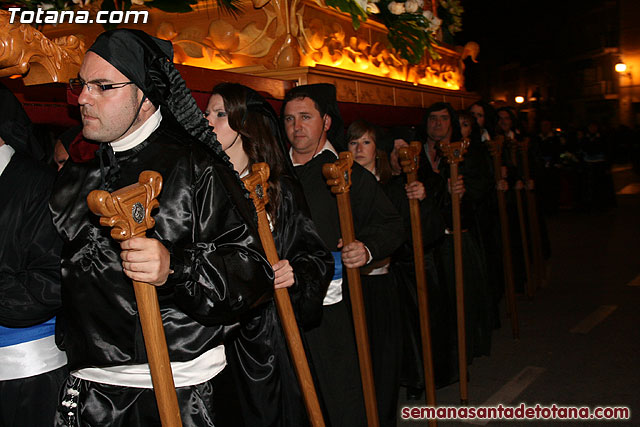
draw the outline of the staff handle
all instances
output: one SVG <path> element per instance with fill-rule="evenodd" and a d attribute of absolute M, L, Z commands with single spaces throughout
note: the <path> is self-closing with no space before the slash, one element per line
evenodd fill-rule
<path fill-rule="evenodd" d="M 533 279 L 530 259 L 528 235 L 527 234 L 527 228 L 523 205 L 521 190 L 514 188 L 516 200 L 520 229 L 524 262 L 527 281 L 526 291 L 529 298 L 533 298 L 535 291 L 535 284 Z M 517 152 L 517 141 L 511 140 L 510 142 L 511 146 L 510 148 L 511 160 L 515 167 L 518 165 Z"/>
<path fill-rule="evenodd" d="M 152 171 L 145 171 L 140 174 L 138 182 L 111 193 L 100 190 L 93 190 L 87 197 L 88 206 L 93 213 L 100 216 L 100 225 L 113 227 L 110 235 L 119 242 L 135 237 L 145 236 L 146 230 L 155 226 L 155 221 L 149 213 L 160 204 L 156 199 L 162 188 L 162 178 L 159 173 Z M 133 280 L 134 291 L 148 360 L 161 423 L 165 427 L 177 427 L 182 425 L 164 330 L 155 286 L 146 283 Z"/>
<path fill-rule="evenodd" d="M 504 263 L 503 268 L 508 312 L 510 316 L 513 338 L 519 339 L 519 325 L 515 293 L 513 274 L 513 264 L 511 250 L 511 243 L 509 231 L 509 225 L 507 212 L 505 195 L 503 191 L 497 188 L 497 193 L 498 209 L 501 227 L 502 249 Z M 501 172 L 502 145 L 504 140 L 504 136 L 499 136 L 494 140 L 487 142 L 493 160 L 494 168 L 494 174 L 496 185 L 502 179 Z"/>
<path fill-rule="evenodd" d="M 415 199 L 409 199 L 411 225 L 418 303 L 423 356 L 423 365 L 425 378 L 426 398 L 426 404 L 435 408 L 436 404 L 434 372 L 431 333 L 428 299 L 428 292 L 426 274 L 424 262 L 424 252 L 419 201 Z M 398 154 L 409 184 L 417 181 L 417 172 L 419 165 L 419 156 L 423 145 L 417 141 L 412 141 L 409 147 L 403 147 L 398 150 Z M 429 419 L 429 425 L 433 426 L 437 425 L 436 419 Z"/>
<path fill-rule="evenodd" d="M 365 407 L 369 427 L 379 427 L 379 422 L 369 343 L 359 269 L 346 268 L 354 325 Z M 355 236 L 349 190 L 351 185 L 351 169 L 353 162 L 353 155 L 349 152 L 340 152 L 339 160 L 334 163 L 328 163 L 323 166 L 323 174 L 331 188 L 332 193 L 336 194 L 342 238 L 344 247 L 355 240 Z"/>
<path fill-rule="evenodd" d="M 537 206 L 537 202 L 533 188 L 529 188 L 528 183 L 531 179 L 530 167 L 528 154 L 529 142 L 529 137 L 519 143 L 524 178 L 527 184 L 526 189 L 527 205 L 529 217 L 529 227 L 532 246 L 531 245 L 532 253 L 534 282 L 538 285 L 542 285 L 543 281 L 543 277 L 545 273 L 543 265 L 542 247 L 540 230 Z"/>
<path fill-rule="evenodd" d="M 294 364 L 294 368 L 301 388 L 307 412 L 312 426 L 317 427 L 324 427 L 325 425 L 319 402 L 312 378 L 288 291 L 286 288 L 279 288 L 274 290 L 276 306 L 283 329 L 288 347 Z M 257 163 L 252 166 L 252 173 L 243 178 L 244 185 L 249 192 L 257 212 L 259 236 L 269 263 L 273 266 L 280 260 L 278 255 L 266 212 L 265 207 L 269 201 L 267 192 L 270 169 L 266 163 Z"/>
<path fill-rule="evenodd" d="M 467 353 L 466 343 L 464 295 L 463 261 L 462 252 L 462 237 L 460 210 L 460 199 L 459 195 L 454 193 L 452 188 L 451 193 L 453 224 L 454 250 L 454 255 L 456 286 L 457 327 L 458 335 L 458 351 L 460 386 L 460 397 L 462 405 L 468 403 Z M 468 140 L 459 142 L 445 143 L 440 142 L 440 147 L 446 157 L 450 167 L 450 181 L 452 187 L 457 182 L 458 176 L 458 164 L 463 160 L 463 156 L 469 144 Z"/>

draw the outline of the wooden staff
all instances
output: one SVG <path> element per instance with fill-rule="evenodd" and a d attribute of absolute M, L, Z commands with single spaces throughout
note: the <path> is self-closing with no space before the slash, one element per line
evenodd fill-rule
<path fill-rule="evenodd" d="M 419 201 L 415 199 L 409 199 L 414 259 L 421 334 L 426 394 L 426 404 L 435 408 L 436 404 L 434 374 L 433 357 L 431 339 L 431 332 L 426 274 L 424 263 L 424 252 L 422 236 L 422 228 Z M 409 147 L 403 147 L 398 150 L 398 154 L 403 166 L 403 170 L 407 175 L 407 183 L 417 182 L 417 172 L 419 164 L 419 156 L 423 145 L 417 141 L 412 141 Z M 434 419 L 430 419 L 429 424 L 435 426 L 438 422 Z"/>
<path fill-rule="evenodd" d="M 511 243 L 509 231 L 509 220 L 507 215 L 505 195 L 501 189 L 497 188 L 497 195 L 498 207 L 501 229 L 503 260 L 503 268 L 504 274 L 507 305 L 510 317 L 513 337 L 519 340 L 519 326 L 517 309 L 515 295 L 515 291 L 513 275 L 513 268 L 511 250 Z M 501 170 L 502 164 L 502 145 L 504 140 L 504 136 L 499 136 L 494 140 L 487 142 L 493 160 L 496 185 L 502 180 Z"/>
<path fill-rule="evenodd" d="M 93 213 L 100 216 L 100 225 L 113 227 L 110 235 L 119 242 L 135 237 L 144 236 L 147 229 L 152 228 L 156 223 L 149 213 L 160 205 L 156 199 L 162 188 L 162 177 L 158 172 L 144 171 L 139 176 L 138 182 L 111 193 L 100 190 L 93 190 L 87 197 L 88 206 Z M 155 286 L 133 280 L 133 284 L 155 395 L 162 425 L 166 427 L 177 427 L 182 425 L 160 310 Z"/>
<path fill-rule="evenodd" d="M 523 255 L 527 280 L 527 295 L 529 298 L 533 298 L 535 291 L 535 284 L 532 275 L 530 260 L 529 247 L 526 222 L 523 205 L 521 190 L 514 188 L 515 195 L 516 199 L 522 245 Z M 514 139 L 509 141 L 510 147 L 510 151 L 512 163 L 516 166 L 518 165 L 517 156 L 517 143 Z"/>
<path fill-rule="evenodd" d="M 525 187 L 527 199 L 527 205 L 529 217 L 529 227 L 532 245 L 531 248 L 532 252 L 534 283 L 539 286 L 543 283 L 544 270 L 542 250 L 542 246 L 536 198 L 534 189 L 529 187 L 529 183 L 531 179 L 528 151 L 529 145 L 529 138 L 527 138 L 519 143 L 523 173 L 526 185 Z"/>
<path fill-rule="evenodd" d="M 317 427 L 324 427 L 325 425 L 306 356 L 288 292 L 286 288 L 277 288 L 275 292 L 276 305 L 290 353 L 292 357 L 296 374 L 301 387 L 305 404 L 312 426 Z M 265 163 L 257 163 L 252 166 L 252 173 L 243 179 L 244 185 L 249 192 L 255 206 L 258 219 L 259 236 L 269 262 L 273 266 L 278 262 L 279 258 L 270 228 L 265 206 L 269 202 L 268 193 L 268 179 L 270 172 L 269 166 Z"/>
<path fill-rule="evenodd" d="M 458 350 L 460 385 L 460 397 L 462 404 L 467 404 L 468 400 L 467 367 L 466 342 L 464 295 L 464 288 L 461 223 L 460 212 L 460 196 L 454 193 L 453 187 L 451 191 L 452 205 L 454 248 L 454 254 L 456 286 L 457 319 L 458 341 Z M 446 157 L 450 167 L 450 180 L 452 188 L 458 180 L 458 164 L 463 160 L 463 156 L 467 149 L 470 141 L 465 140 L 460 142 L 440 143 L 440 148 Z"/>
<path fill-rule="evenodd" d="M 346 268 L 352 311 L 362 384 L 365 407 L 369 426 L 378 427 L 379 423 L 373 374 L 362 292 L 359 268 Z M 351 169 L 353 162 L 353 155 L 349 152 L 341 152 L 337 162 L 324 164 L 322 173 L 331 189 L 332 193 L 336 194 L 342 238 L 344 247 L 355 240 L 355 236 L 349 191 L 351 184 Z"/>

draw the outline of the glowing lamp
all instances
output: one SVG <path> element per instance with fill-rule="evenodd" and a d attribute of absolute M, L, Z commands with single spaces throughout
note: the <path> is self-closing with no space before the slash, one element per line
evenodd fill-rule
<path fill-rule="evenodd" d="M 615 71 L 619 73 L 623 73 L 627 70 L 627 66 L 625 63 L 621 62 L 620 62 L 616 64 L 615 65 Z"/>
<path fill-rule="evenodd" d="M 515 102 L 519 104 L 520 104 L 524 103 L 525 99 L 523 96 L 516 96 L 515 98 Z"/>

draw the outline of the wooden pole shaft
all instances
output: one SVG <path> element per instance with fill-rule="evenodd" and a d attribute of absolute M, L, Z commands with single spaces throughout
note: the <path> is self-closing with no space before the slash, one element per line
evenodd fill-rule
<path fill-rule="evenodd" d="M 529 217 L 529 227 L 531 239 L 531 244 L 534 276 L 536 285 L 540 286 L 543 281 L 543 277 L 545 273 L 543 264 L 542 247 L 537 205 L 534 189 L 526 186 L 527 205 Z M 528 155 L 528 139 L 521 146 L 521 155 L 524 179 L 528 182 L 531 178 Z"/>
<path fill-rule="evenodd" d="M 161 421 L 163 427 L 175 427 L 182 426 L 179 408 L 171 368 L 163 325 L 160 312 L 156 289 L 151 285 L 143 282 L 133 281 L 133 285 L 148 359 L 150 368 L 154 391 Z"/>
<path fill-rule="evenodd" d="M 158 206 L 157 197 L 162 188 L 162 176 L 156 171 L 144 171 L 139 174 L 138 182 L 111 193 L 101 190 L 93 190 L 87 197 L 88 208 L 95 214 L 100 216 L 100 225 L 112 227 L 111 236 L 118 241 L 128 240 L 133 237 L 144 237 L 147 229 L 154 227 L 155 221 L 151 216 L 151 211 Z M 175 387 L 172 374 L 168 349 L 155 286 L 143 282 L 133 281 L 134 290 L 152 381 L 162 427 L 178 427 L 182 425 Z"/>
<path fill-rule="evenodd" d="M 352 312 L 362 383 L 365 407 L 368 421 L 368 426 L 375 427 L 379 426 L 379 422 L 374 381 L 367 328 L 359 269 L 346 268 L 349 291 L 352 308 Z M 336 195 L 340 220 L 341 233 L 344 247 L 355 240 L 355 236 L 349 191 Z"/>
<path fill-rule="evenodd" d="M 501 230 L 503 261 L 503 267 L 505 286 L 506 301 L 511 323 L 513 337 L 519 340 L 519 325 L 515 293 L 513 273 L 513 263 L 511 251 L 511 243 L 509 229 L 509 221 L 507 213 L 505 195 L 503 191 L 497 188 L 497 199 Z M 502 179 L 501 172 L 501 142 L 499 142 L 500 146 L 497 150 L 492 152 L 494 167 L 494 173 L 496 184 Z"/>
<path fill-rule="evenodd" d="M 535 291 L 535 284 L 532 277 L 527 229 L 526 220 L 525 218 L 521 190 L 514 189 L 516 200 L 518 217 L 519 219 L 520 231 L 522 244 L 523 256 L 527 281 L 527 286 L 526 288 L 528 297 L 533 298 Z M 511 150 L 512 161 L 514 165 L 517 165 L 516 147 L 512 145 Z"/>
<path fill-rule="evenodd" d="M 426 404 L 435 408 L 436 404 L 433 358 L 431 332 L 428 300 L 428 294 L 425 265 L 424 264 L 424 253 L 419 201 L 416 199 L 409 199 L 415 271 L 421 335 L 424 376 L 425 378 Z M 407 174 L 407 181 L 410 183 L 417 181 L 417 172 L 414 171 Z M 429 424 L 433 426 L 437 425 L 436 419 L 430 419 Z"/>
<path fill-rule="evenodd" d="M 306 409 L 313 427 L 324 427 L 324 421 L 317 394 L 314 385 L 298 327 L 287 288 L 279 288 L 274 291 L 276 306 L 287 344 L 293 363 L 297 378 L 300 385 Z M 267 163 L 252 164 L 252 173 L 242 179 L 250 195 L 255 207 L 258 221 L 258 230 L 260 239 L 268 261 L 272 266 L 279 262 L 279 258 L 265 208 L 269 200 L 268 190 L 270 170 Z"/>
<path fill-rule="evenodd" d="M 459 195 L 451 192 L 452 202 L 453 229 L 454 245 L 454 254 L 456 289 L 456 300 L 458 343 L 458 353 L 460 384 L 460 398 L 462 404 L 468 404 L 467 359 L 465 321 L 464 288 L 462 245 L 462 236 L 460 210 L 460 200 Z M 450 181 L 452 186 L 458 181 L 458 163 L 450 163 Z"/>
<path fill-rule="evenodd" d="M 304 349 L 288 291 L 284 288 L 275 289 L 275 302 L 286 340 L 294 365 L 295 371 L 300 385 L 308 415 L 312 426 L 317 427 L 324 427 L 325 425 L 322 413 Z M 272 266 L 279 261 L 272 233 L 269 228 L 266 212 L 262 210 L 258 212 L 259 235 L 268 260 Z"/>

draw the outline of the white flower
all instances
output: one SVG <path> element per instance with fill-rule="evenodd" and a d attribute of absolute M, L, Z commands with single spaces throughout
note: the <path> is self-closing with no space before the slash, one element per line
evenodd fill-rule
<path fill-rule="evenodd" d="M 359 9 L 361 9 L 363 13 L 364 12 L 366 11 L 367 4 L 367 0 L 355 0 L 355 2 Z"/>
<path fill-rule="evenodd" d="M 43 10 L 49 10 L 54 8 L 54 4 L 50 3 L 41 3 L 39 7 Z"/>
<path fill-rule="evenodd" d="M 401 15 L 399 14 L 405 13 L 405 5 L 406 4 L 393 1 L 388 4 L 388 8 L 391 13 L 395 15 Z"/>
<path fill-rule="evenodd" d="M 434 16 L 432 12 L 428 10 L 427 11 L 423 11 L 423 15 L 429 23 L 428 27 L 424 31 L 431 32 L 435 32 L 440 28 L 442 21 L 442 20 Z"/>
<path fill-rule="evenodd" d="M 379 14 L 380 12 L 380 11 L 377 5 L 373 2 L 368 2 L 370 3 L 367 3 L 366 11 L 371 14 Z M 375 0 L 377 1 L 379 0 Z"/>
<path fill-rule="evenodd" d="M 418 11 L 420 7 L 418 0 L 407 0 L 405 3 L 405 8 L 406 12 L 410 13 L 414 13 Z"/>

